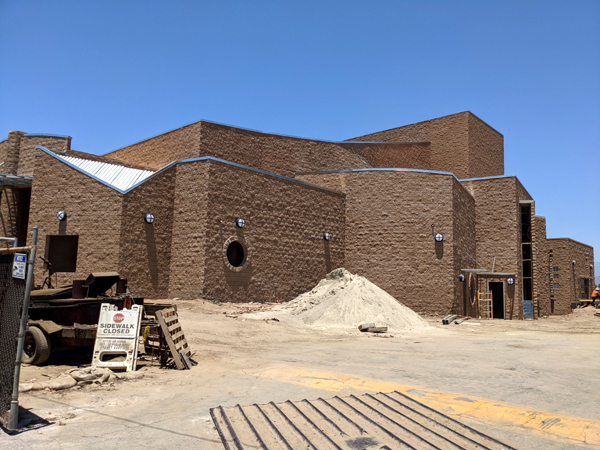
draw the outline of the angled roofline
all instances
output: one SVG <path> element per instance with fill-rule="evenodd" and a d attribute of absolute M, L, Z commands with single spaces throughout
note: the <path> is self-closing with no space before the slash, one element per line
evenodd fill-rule
<path fill-rule="evenodd" d="M 135 142 L 111 151 L 99 156 L 105 156 L 124 149 L 175 131 L 200 123 L 206 123 L 240 130 L 258 133 L 266 135 L 310 141 L 321 142 L 336 144 L 415 144 L 430 143 L 430 141 L 406 142 L 392 142 L 370 141 L 345 141 L 347 140 L 337 141 L 302 137 L 291 135 L 266 132 L 254 129 L 232 125 L 204 119 L 199 120 L 187 124 L 152 136 Z"/>
<path fill-rule="evenodd" d="M 439 175 L 453 176 L 458 182 L 462 181 L 458 179 L 454 173 L 450 172 L 427 170 L 420 169 L 398 168 L 359 168 L 357 169 L 350 169 L 336 170 L 324 171 L 308 172 L 296 173 L 296 175 L 316 175 L 325 174 L 342 173 L 365 172 L 408 172 L 423 173 Z"/>
<path fill-rule="evenodd" d="M 200 157 L 173 161 L 155 172 L 151 175 L 138 183 L 125 190 L 122 190 L 87 172 L 60 157 L 52 151 L 42 146 L 35 147 L 70 167 L 108 187 L 124 195 L 150 180 L 156 176 L 178 164 L 189 163 L 203 161 L 213 161 L 269 176 L 303 185 L 320 190 L 331 192 L 336 194 L 345 195 L 343 192 L 337 191 L 312 184 L 302 181 L 257 169 L 210 156 Z"/>
<path fill-rule="evenodd" d="M 592 249 L 592 251 L 594 247 L 588 244 L 586 244 L 584 243 L 571 238 L 566 237 L 562 237 L 560 238 L 548 238 L 545 240 L 563 240 L 570 241 L 574 243 L 588 247 Z"/>
<path fill-rule="evenodd" d="M 488 180 L 492 179 L 509 178 L 514 178 L 518 179 L 516 175 L 500 175 L 496 176 L 478 177 L 474 178 L 462 179 L 458 180 L 462 182 L 465 181 L 473 181 Z"/>
<path fill-rule="evenodd" d="M 72 139 L 72 137 L 67 135 L 48 134 L 46 133 L 27 133 L 21 136 L 26 137 L 50 137 L 61 138 Z"/>
<path fill-rule="evenodd" d="M 381 133 L 410 126 L 423 123 L 429 122 L 454 116 L 467 113 L 470 114 L 486 125 L 491 129 L 500 135 L 503 136 L 499 131 L 495 129 L 469 110 L 463 111 L 434 118 L 403 125 L 383 130 L 377 131 L 370 133 L 364 134 L 355 138 L 349 138 L 354 139 L 369 135 Z"/>

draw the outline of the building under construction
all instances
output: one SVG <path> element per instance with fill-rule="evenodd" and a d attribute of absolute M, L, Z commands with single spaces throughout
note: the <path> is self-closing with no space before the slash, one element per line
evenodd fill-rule
<path fill-rule="evenodd" d="M 203 121 L 197 122 L 100 156 L 72 150 L 70 137 L 11 131 L 0 145 L 0 203 L 1 235 L 18 237 L 20 245 L 28 242 L 33 225 L 39 226 L 39 251 L 52 265 L 56 285 L 68 284 L 93 272 L 117 272 L 128 279 L 131 291 L 147 298 L 201 298 L 223 301 L 283 302 L 311 288 L 330 271 L 340 266 L 366 277 L 418 313 L 433 314 L 491 315 L 495 318 L 522 319 L 570 312 L 572 302 L 589 297 L 594 283 L 593 248 L 570 239 L 546 239 L 546 218 L 536 214 L 535 202 L 516 176 L 504 174 L 504 137 L 469 111 L 337 142 L 276 135 Z M 44 278 L 45 264 L 36 264 L 36 285 Z"/>

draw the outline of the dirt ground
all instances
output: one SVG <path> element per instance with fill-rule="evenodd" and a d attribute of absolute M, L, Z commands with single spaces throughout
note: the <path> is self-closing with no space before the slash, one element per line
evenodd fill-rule
<path fill-rule="evenodd" d="M 286 321 L 245 319 L 241 312 L 259 309 L 258 305 L 215 304 L 202 300 L 177 302 L 184 331 L 198 365 L 188 371 L 161 369 L 156 362 L 141 360 L 137 370 L 144 378 L 81 387 L 60 391 L 37 391 L 20 394 L 22 409 L 50 422 L 44 426 L 32 424 L 13 436 L 0 431 L 0 448 L 31 449 L 108 449 L 112 448 L 223 449 L 209 414 L 211 407 L 322 398 L 360 393 L 399 390 L 448 415 L 520 449 L 600 448 L 600 319 L 592 308 L 577 310 L 571 315 L 530 321 L 470 320 L 459 325 L 441 325 L 441 318 L 426 318 L 435 327 L 427 332 L 374 335 L 353 331 L 320 331 Z M 45 367 L 23 366 L 21 382 L 48 379 L 91 360 L 89 351 L 73 355 L 55 355 Z"/>

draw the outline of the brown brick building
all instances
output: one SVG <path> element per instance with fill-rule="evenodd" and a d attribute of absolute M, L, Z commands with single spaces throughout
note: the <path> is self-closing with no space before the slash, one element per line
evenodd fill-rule
<path fill-rule="evenodd" d="M 59 285 L 87 277 L 90 272 L 118 271 L 136 294 L 151 297 L 205 298 L 223 301 L 286 301 L 310 288 L 329 271 L 342 266 L 371 280 L 419 313 L 482 315 L 477 293 L 493 292 L 491 310 L 496 318 L 517 319 L 570 312 L 570 303 L 591 293 L 594 277 L 592 248 L 568 239 L 546 239 L 545 218 L 536 215 L 535 203 L 516 177 L 504 175 L 503 136 L 469 111 L 339 142 L 306 139 L 270 134 L 200 121 L 100 156 L 71 150 L 71 137 L 36 135 L 13 131 L 0 144 L 0 173 L 0 235 L 17 237 L 24 244 L 34 224 L 39 226 L 39 251 L 52 262 Z M 42 265 L 36 265 L 36 282 L 44 278 Z M 561 279 L 557 284 L 553 279 L 555 266 Z"/>

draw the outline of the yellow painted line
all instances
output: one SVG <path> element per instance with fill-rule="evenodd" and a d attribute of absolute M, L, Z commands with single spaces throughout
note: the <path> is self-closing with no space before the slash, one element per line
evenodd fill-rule
<path fill-rule="evenodd" d="M 547 439 L 578 445 L 587 445 L 600 448 L 600 421 L 559 414 L 468 395 L 437 391 L 375 379 L 357 377 L 352 375 L 306 370 L 284 366 L 277 366 L 252 374 L 255 376 L 327 391 L 338 392 L 349 390 L 359 391 L 386 392 L 398 391 L 407 394 L 426 405 L 445 414 L 475 422 L 511 429 L 523 433 L 531 433 Z"/>

